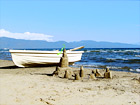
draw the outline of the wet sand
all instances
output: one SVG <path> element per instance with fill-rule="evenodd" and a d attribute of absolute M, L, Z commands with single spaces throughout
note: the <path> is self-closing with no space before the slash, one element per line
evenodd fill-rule
<path fill-rule="evenodd" d="M 140 76 L 140 74 L 127 72 L 123 72 L 111 71 L 113 75 L 113 79 L 97 78 L 97 80 L 88 80 L 88 75 L 86 76 L 84 80 L 78 81 L 55 77 L 51 76 L 56 67 L 45 67 L 23 68 L 19 68 L 14 65 L 12 61 L 2 60 L 0 60 L 0 105 L 140 105 L 140 81 L 139 83 L 138 79 Z M 84 69 L 87 75 L 88 74 L 94 69 Z M 106 71 L 103 70 L 99 70 L 102 74 Z M 73 70 L 79 70 L 79 68 L 73 68 Z"/>

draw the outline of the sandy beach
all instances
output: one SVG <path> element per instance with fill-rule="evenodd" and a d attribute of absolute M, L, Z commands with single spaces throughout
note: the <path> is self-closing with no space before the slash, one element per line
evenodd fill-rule
<path fill-rule="evenodd" d="M 113 75 L 113 79 L 97 78 L 97 80 L 89 80 L 87 75 L 85 80 L 81 81 L 83 80 L 78 81 L 55 77 L 51 76 L 51 75 L 56 68 L 57 67 L 48 67 L 20 68 L 16 67 L 12 61 L 2 60 L 0 60 L 0 105 L 140 105 L 140 82 L 137 80 L 140 78 L 140 74 L 136 73 L 125 72 L 111 71 Z M 86 69 L 84 68 L 87 74 L 91 72 L 92 69 Z M 106 71 L 103 70 L 99 70 L 102 74 Z M 79 70 L 79 68 L 73 68 L 73 70 Z"/>

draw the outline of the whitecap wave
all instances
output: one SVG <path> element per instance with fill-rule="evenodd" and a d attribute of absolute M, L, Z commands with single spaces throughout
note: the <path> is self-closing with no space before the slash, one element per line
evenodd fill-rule
<path fill-rule="evenodd" d="M 140 72 L 140 68 L 139 68 L 135 70 L 138 72 Z"/>
<path fill-rule="evenodd" d="M 140 55 L 135 55 L 135 57 L 140 57 Z"/>

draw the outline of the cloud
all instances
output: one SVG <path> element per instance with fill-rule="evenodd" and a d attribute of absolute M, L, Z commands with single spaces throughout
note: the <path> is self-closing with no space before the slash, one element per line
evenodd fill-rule
<path fill-rule="evenodd" d="M 32 33 L 28 32 L 22 33 L 13 33 L 3 29 L 0 29 L 0 37 L 6 37 L 18 39 L 32 40 L 41 40 L 52 41 L 52 37 L 54 36 L 48 35 L 47 35 L 39 33 Z"/>

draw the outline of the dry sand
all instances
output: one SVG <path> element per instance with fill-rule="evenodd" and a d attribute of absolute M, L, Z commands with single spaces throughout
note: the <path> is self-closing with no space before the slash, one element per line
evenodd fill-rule
<path fill-rule="evenodd" d="M 84 81 L 80 81 L 68 80 L 63 78 L 53 77 L 48 74 L 51 74 L 55 69 L 55 67 L 47 67 L 25 68 L 19 68 L 15 66 L 14 65 L 12 61 L 0 60 L 0 105 L 140 105 L 140 81 L 139 83 L 138 79 L 140 76 L 140 74 L 133 73 L 121 72 L 112 71 L 113 77 L 113 79 L 98 78 L 97 80 L 91 80 L 85 79 Z M 85 69 L 86 72 L 89 73 L 91 72 L 91 69 Z M 104 69 L 99 71 L 103 74 L 104 73 Z M 72 69 L 76 70 L 79 68 L 74 68 Z"/>

